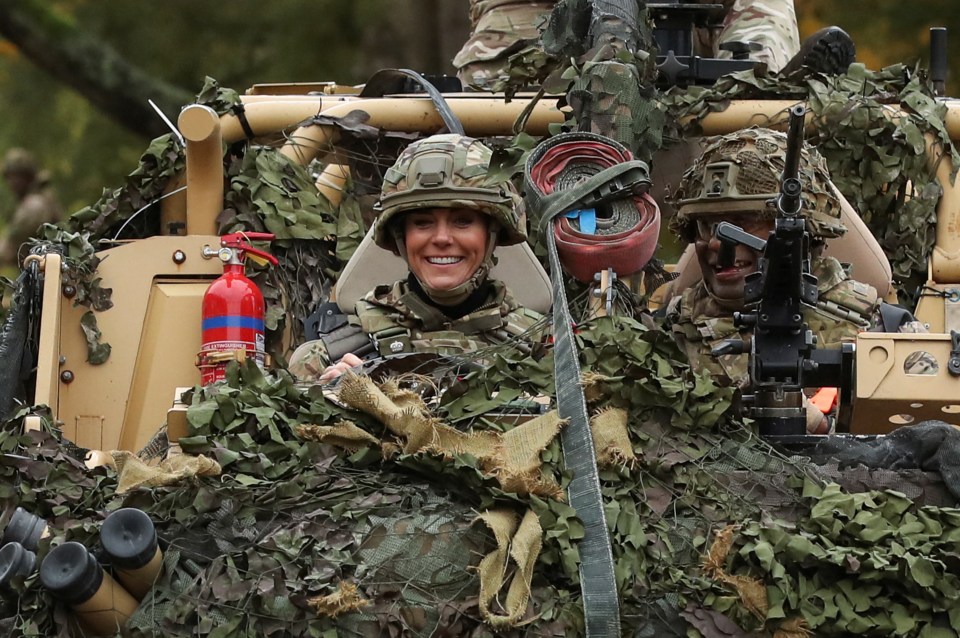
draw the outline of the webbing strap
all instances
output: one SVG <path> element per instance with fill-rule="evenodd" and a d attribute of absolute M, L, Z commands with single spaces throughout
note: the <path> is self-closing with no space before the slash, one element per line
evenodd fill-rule
<path fill-rule="evenodd" d="M 546 235 L 553 293 L 553 315 L 555 379 L 559 415 L 568 420 L 568 425 L 560 432 L 565 466 L 573 475 L 567 490 L 569 502 L 584 525 L 584 535 L 578 546 L 580 557 L 580 579 L 587 638 L 614 638 L 620 636 L 619 604 L 609 532 L 606 523 L 594 447 L 581 380 L 581 371 L 571 325 L 571 320 L 553 230 L 553 218 L 576 207 L 577 203 L 621 175 L 643 163 L 638 161 L 630 161 L 607 168 L 571 188 L 548 195 L 538 202 L 541 207 L 540 231 Z"/>

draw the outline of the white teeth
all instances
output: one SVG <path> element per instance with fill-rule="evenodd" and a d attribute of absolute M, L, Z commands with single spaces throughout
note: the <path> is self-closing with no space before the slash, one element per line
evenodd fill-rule
<path fill-rule="evenodd" d="M 752 262 L 736 261 L 733 266 L 734 268 L 739 269 L 750 266 Z M 719 265 L 714 266 L 715 270 L 724 270 L 730 267 L 723 267 Z"/>
<path fill-rule="evenodd" d="M 428 263 L 442 265 L 454 264 L 462 261 L 463 257 L 429 257 L 427 259 Z"/>

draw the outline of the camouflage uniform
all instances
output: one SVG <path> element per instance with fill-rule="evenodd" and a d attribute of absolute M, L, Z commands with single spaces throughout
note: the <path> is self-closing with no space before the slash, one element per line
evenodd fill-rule
<path fill-rule="evenodd" d="M 36 165 L 31 155 L 23 149 L 11 149 L 4 158 L 3 173 L 18 200 L 18 204 L 0 239 L 0 266 L 18 266 L 18 253 L 20 246 L 34 236 L 40 226 L 46 223 L 56 223 L 62 218 L 63 211 L 52 190 L 39 175 Z M 13 186 L 15 180 L 19 181 L 20 186 Z"/>
<path fill-rule="evenodd" d="M 379 286 L 356 303 L 357 317 L 351 317 L 351 322 L 369 336 L 380 356 L 417 353 L 457 356 L 502 343 L 512 342 L 522 348 L 531 349 L 536 337 L 532 331 L 542 318 L 539 313 L 519 306 L 500 281 L 491 281 L 490 290 L 485 301 L 474 311 L 457 319 L 452 319 L 424 301 L 411 287 L 405 279 L 390 285 Z M 302 344 L 291 357 L 290 372 L 300 379 L 306 381 L 316 381 L 327 366 L 331 364 L 324 341 L 317 340 Z"/>
<path fill-rule="evenodd" d="M 452 61 L 463 85 L 487 91 L 509 79 L 508 61 L 511 56 L 536 55 L 540 50 L 540 28 L 547 20 L 556 0 L 470 0 L 471 36 Z M 761 50 L 750 53 L 750 58 L 767 64 L 772 73 L 780 70 L 801 49 L 793 0 L 721 0 L 727 11 L 720 29 L 697 29 L 696 54 L 707 57 L 732 58 L 732 52 L 720 50 L 719 45 L 725 42 L 738 41 L 759 43 Z"/>
<path fill-rule="evenodd" d="M 721 0 L 728 10 L 720 30 L 698 30 L 698 41 L 701 55 L 730 59 L 733 53 L 719 49 L 721 43 L 737 41 L 758 43 L 762 49 L 749 53 L 751 59 L 766 63 L 771 72 L 779 71 L 800 51 L 800 43 L 796 15 L 793 0 Z"/>
<path fill-rule="evenodd" d="M 508 80 L 507 63 L 510 56 L 519 53 L 539 51 L 540 28 L 549 15 L 556 0 L 470 0 L 471 36 L 454 58 L 453 63 L 458 70 L 458 76 L 464 85 L 489 91 L 497 82 Z"/>
<path fill-rule="evenodd" d="M 432 136 L 409 145 L 385 175 L 378 206 L 382 211 L 373 231 L 376 244 L 407 259 L 402 220 L 404 212 L 436 208 L 465 208 L 477 211 L 489 217 L 487 251 L 482 263 L 468 280 L 450 289 L 436 290 L 414 278 L 376 287 L 356 304 L 356 316 L 336 339 L 324 338 L 301 345 L 290 358 L 289 370 L 302 380 L 315 380 L 342 355 L 330 356 L 328 343 L 360 345 L 356 339 L 359 334 L 365 347 L 371 340 L 381 357 L 414 352 L 455 356 L 509 341 L 522 349 L 530 350 L 540 337 L 529 332 L 542 318 L 540 314 L 520 307 L 501 282 L 487 279 L 495 246 L 517 244 L 526 240 L 524 203 L 508 179 L 489 175 L 492 151 L 476 139 L 454 134 Z"/>

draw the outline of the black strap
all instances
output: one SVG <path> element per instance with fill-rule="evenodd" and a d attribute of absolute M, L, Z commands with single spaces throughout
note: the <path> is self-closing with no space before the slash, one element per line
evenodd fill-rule
<path fill-rule="evenodd" d="M 382 97 L 387 94 L 403 92 L 408 80 L 412 80 L 420 86 L 432 100 L 448 132 L 465 136 L 463 125 L 453 112 L 443 96 L 436 87 L 420 74 L 408 69 L 384 69 L 377 72 L 369 79 L 360 93 L 359 97 Z"/>
<path fill-rule="evenodd" d="M 888 332 L 898 332 L 901 326 L 908 322 L 917 320 L 907 309 L 897 305 L 881 302 L 879 310 L 881 321 L 877 331 Z"/>
<path fill-rule="evenodd" d="M 370 336 L 363 331 L 359 326 L 347 323 L 327 334 L 320 335 L 320 340 L 324 343 L 330 362 L 337 362 L 346 354 L 351 353 L 361 358 L 365 357 L 375 352 L 375 346 Z"/>
<path fill-rule="evenodd" d="M 236 116 L 247 139 L 252 139 L 256 137 L 245 115 L 245 107 L 243 103 L 239 102 L 234 104 L 230 107 L 230 112 Z"/>

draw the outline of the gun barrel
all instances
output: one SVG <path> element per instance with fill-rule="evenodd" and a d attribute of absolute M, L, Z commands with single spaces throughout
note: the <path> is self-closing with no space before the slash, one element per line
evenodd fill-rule
<path fill-rule="evenodd" d="M 802 146 L 806 108 L 801 104 L 797 104 L 790 109 L 790 117 L 787 137 L 788 141 L 783 179 L 796 178 L 799 172 L 800 154 Z"/>
<path fill-rule="evenodd" d="M 784 170 L 781 176 L 781 191 L 777 203 L 779 211 L 783 214 L 793 216 L 800 212 L 800 195 L 802 190 L 799 178 L 799 168 L 803 139 L 806 108 L 801 103 L 790 108 L 790 118 L 787 139 L 787 145 Z"/>

